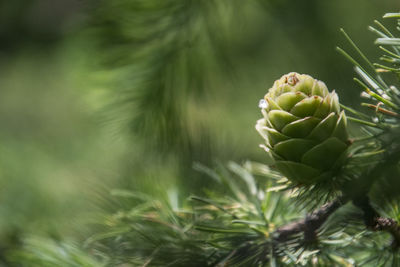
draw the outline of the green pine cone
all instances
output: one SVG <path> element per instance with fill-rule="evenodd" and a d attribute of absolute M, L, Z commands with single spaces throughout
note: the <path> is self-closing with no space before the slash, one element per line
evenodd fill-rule
<path fill-rule="evenodd" d="M 332 176 L 341 167 L 346 156 L 346 151 L 349 145 L 346 115 L 340 109 L 337 95 L 334 91 L 330 93 L 324 83 L 315 79 L 310 76 L 293 72 L 283 76 L 274 83 L 260 103 L 264 117 L 257 122 L 256 129 L 265 139 L 270 152 L 275 161 L 277 169 L 290 180 L 299 184 L 310 184 L 319 182 Z"/>

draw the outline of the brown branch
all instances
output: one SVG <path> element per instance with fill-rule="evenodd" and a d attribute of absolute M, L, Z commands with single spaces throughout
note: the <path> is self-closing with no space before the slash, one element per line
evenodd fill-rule
<path fill-rule="evenodd" d="M 328 218 L 330 215 L 347 202 L 348 201 L 342 198 L 337 199 L 324 205 L 317 210 L 311 213 L 306 215 L 306 217 L 299 220 L 280 227 L 274 231 L 273 236 L 275 236 L 275 240 L 279 242 L 284 242 L 290 239 L 294 235 L 301 233 L 305 234 L 304 235 L 305 241 L 312 241 L 316 239 L 316 232 Z"/>
<path fill-rule="evenodd" d="M 393 219 L 389 218 L 378 217 L 375 221 L 376 223 L 374 229 L 376 231 L 385 231 L 389 232 L 392 236 L 393 237 L 393 241 L 392 245 L 395 249 L 396 248 L 400 247 L 400 227 L 398 223 Z"/>
<path fill-rule="evenodd" d="M 348 202 L 348 199 L 342 198 L 337 199 L 324 205 L 315 211 L 307 215 L 303 218 L 280 227 L 274 231 L 272 235 L 277 242 L 285 242 L 297 234 L 304 234 L 304 242 L 310 242 L 315 241 L 317 237 L 317 231 L 329 217 L 333 213 L 339 208 Z M 364 220 L 365 224 L 370 230 L 377 231 L 387 231 L 393 236 L 393 247 L 400 247 L 400 224 L 393 219 L 389 218 L 380 217 L 378 213 L 371 205 L 367 196 L 353 201 L 353 203 L 361 209 L 364 213 Z"/>
<path fill-rule="evenodd" d="M 400 247 L 400 227 L 397 221 L 393 219 L 389 218 L 381 217 L 378 212 L 374 209 L 370 203 L 368 196 L 364 196 L 363 198 L 357 200 L 353 200 L 353 203 L 361 209 L 363 210 L 364 214 L 364 219 L 366 226 L 370 229 L 374 231 L 387 231 L 392 235 L 393 239 L 393 244 L 392 242 L 393 247 Z"/>

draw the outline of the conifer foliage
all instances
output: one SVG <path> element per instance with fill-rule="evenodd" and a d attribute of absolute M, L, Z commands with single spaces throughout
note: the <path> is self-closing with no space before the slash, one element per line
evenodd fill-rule
<path fill-rule="evenodd" d="M 332 127 L 325 123 L 325 128 L 330 128 L 328 140 L 337 139 L 344 144 L 331 166 L 320 167 L 324 160 L 337 146 L 322 147 L 317 157 L 311 153 L 307 164 L 318 170 L 328 170 L 331 176 L 304 182 L 307 172 L 301 172 L 301 180 L 292 178 L 287 166 L 266 165 L 249 161 L 241 165 L 232 162 L 225 166 L 219 165 L 212 169 L 199 164 L 194 167 L 221 186 L 218 190 L 208 191 L 206 197 L 190 196 L 185 204 L 180 207 L 174 199 L 178 196 L 172 195 L 165 201 L 155 199 L 143 193 L 121 190 L 112 190 L 112 197 L 121 205 L 116 207 L 115 213 L 107 215 L 99 228 L 98 233 L 92 236 L 81 246 L 58 244 L 56 248 L 41 240 L 28 240 L 23 250 L 14 252 L 10 257 L 14 262 L 25 263 L 29 266 L 398 266 L 400 262 L 400 193 L 400 165 L 400 13 L 390 13 L 383 16 L 390 23 L 397 21 L 397 32 L 392 33 L 379 22 L 369 29 L 379 35 L 375 42 L 383 53 L 380 63 L 372 63 L 343 29 L 348 49 L 336 48 L 353 64 L 358 77 L 353 80 L 361 87 L 363 100 L 361 112 L 358 108 L 339 105 L 335 93 L 329 93 L 321 82 L 314 83 L 310 76 L 290 76 L 291 79 L 307 79 L 312 81 L 310 89 L 319 86 L 315 91 L 321 106 L 329 95 L 328 110 L 320 118 L 313 113 L 312 128 L 308 129 L 307 136 L 330 116 L 334 118 Z M 267 127 L 265 137 L 276 161 L 285 156 L 292 157 L 289 152 L 299 148 L 289 142 L 283 151 L 270 144 L 276 137 L 281 137 L 285 128 L 277 126 L 285 119 L 294 119 L 284 125 L 297 121 L 279 108 L 290 100 L 280 101 L 270 96 L 266 98 L 278 106 L 269 109 L 260 131 Z M 348 143 L 345 122 L 346 117 L 359 131 L 358 136 L 351 136 Z M 296 114 L 300 114 L 311 105 L 303 105 L 308 96 L 300 95 L 303 104 Z M 290 98 L 300 97 L 289 88 Z M 286 141 L 296 138 L 287 133 L 284 137 Z M 302 123 L 310 116 L 306 115 L 302 116 Z M 340 158 L 340 164 L 336 164 L 336 158 Z M 274 109 L 275 116 L 269 116 Z"/>

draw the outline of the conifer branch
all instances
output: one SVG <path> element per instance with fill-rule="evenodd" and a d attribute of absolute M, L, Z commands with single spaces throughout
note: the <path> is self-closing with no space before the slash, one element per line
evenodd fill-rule
<path fill-rule="evenodd" d="M 375 223 L 374 230 L 377 231 L 386 231 L 390 233 L 394 239 L 392 245 L 396 248 L 400 246 L 400 227 L 398 223 L 393 219 L 392 218 L 378 217 L 379 218 L 375 218 Z"/>
<path fill-rule="evenodd" d="M 275 240 L 279 242 L 284 242 L 294 235 L 303 232 L 306 242 L 316 240 L 316 232 L 329 217 L 333 213 L 347 202 L 347 200 L 343 198 L 339 198 L 335 200 L 324 205 L 320 208 L 312 213 L 308 214 L 303 218 L 299 220 L 280 227 L 275 231 L 274 235 L 276 236 Z"/>
<path fill-rule="evenodd" d="M 400 225 L 394 219 L 390 218 L 381 217 L 378 212 L 374 209 L 370 203 L 368 196 L 366 196 L 362 199 L 357 201 L 352 200 L 354 204 L 363 210 L 364 214 L 364 218 L 365 224 L 368 228 L 374 231 L 386 231 L 390 233 L 393 237 L 393 241 L 392 245 L 396 248 L 400 246 Z"/>

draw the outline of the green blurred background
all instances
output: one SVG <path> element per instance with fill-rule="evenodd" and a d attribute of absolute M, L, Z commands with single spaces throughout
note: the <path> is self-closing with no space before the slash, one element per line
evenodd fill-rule
<path fill-rule="evenodd" d="M 350 49 L 338 29 L 343 27 L 367 54 L 377 61 L 378 52 L 372 44 L 375 37 L 366 27 L 385 13 L 400 10 L 400 2 L 396 0 L 340 0 L 334 1 L 320 0 L 300 1 L 278 0 L 71 0 L 1 0 L 0 6 L 0 260 L 5 251 L 18 245 L 25 235 L 50 235 L 57 238 L 85 239 L 90 233 L 90 222 L 95 215 L 113 207 L 108 191 L 119 188 L 146 192 L 155 196 L 181 200 L 190 194 L 199 194 L 213 185 L 192 167 L 195 161 L 210 166 L 232 160 L 240 162 L 249 159 L 262 162 L 268 161 L 265 154 L 258 146 L 262 141 L 254 129 L 255 122 L 260 116 L 258 103 L 276 78 L 291 71 L 306 73 L 326 82 L 329 88 L 338 92 L 343 104 L 358 105 L 359 88 L 352 81 L 353 73 L 351 65 L 335 51 L 336 44 Z"/>

